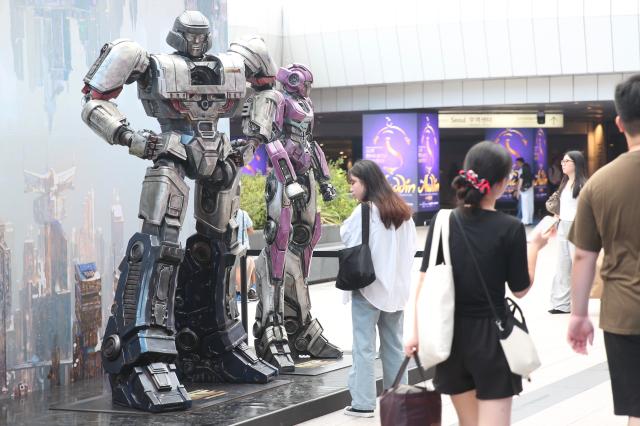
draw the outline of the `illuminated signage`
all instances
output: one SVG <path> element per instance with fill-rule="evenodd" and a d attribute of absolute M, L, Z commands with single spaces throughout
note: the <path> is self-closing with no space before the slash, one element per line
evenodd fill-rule
<path fill-rule="evenodd" d="M 439 128 L 538 128 L 560 128 L 564 127 L 564 119 L 562 113 L 545 113 L 545 124 L 538 124 L 537 113 L 523 113 L 519 114 L 499 113 L 469 113 L 438 113 Z"/>

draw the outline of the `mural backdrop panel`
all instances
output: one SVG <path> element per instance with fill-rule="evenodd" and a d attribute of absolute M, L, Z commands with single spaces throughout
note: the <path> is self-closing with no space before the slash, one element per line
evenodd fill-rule
<path fill-rule="evenodd" d="M 145 170 L 151 163 L 129 155 L 126 148 L 108 145 L 91 131 L 80 119 L 83 78 L 104 44 L 118 38 L 133 39 L 149 52 L 168 53 L 174 50 L 164 41 L 176 18 L 184 9 L 199 10 L 211 21 L 214 44 L 211 53 L 227 50 L 227 0 L 88 0 L 66 1 L 34 0 L 5 0 L 0 2 L 0 51 L 4 54 L 0 63 L 0 116 L 2 164 L 0 170 L 0 246 L 11 250 L 1 250 L 0 258 L 11 270 L 0 275 L 0 312 L 7 312 L 7 329 L 0 327 L 0 365 L 0 373 L 6 368 L 7 374 L 0 377 L 0 398 L 14 391 L 19 382 L 31 390 L 44 389 L 51 385 L 101 374 L 99 359 L 95 354 L 111 304 L 118 265 L 127 240 L 140 226 L 137 216 L 140 192 Z M 133 128 L 160 131 L 157 121 L 145 115 L 134 85 L 126 86 L 116 101 Z M 194 231 L 191 202 L 182 234 L 186 238 Z M 228 123 L 221 121 L 220 129 L 228 129 Z"/>

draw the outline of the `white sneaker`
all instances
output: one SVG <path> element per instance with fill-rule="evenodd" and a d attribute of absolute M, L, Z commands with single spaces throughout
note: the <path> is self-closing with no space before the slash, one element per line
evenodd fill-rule
<path fill-rule="evenodd" d="M 344 408 L 343 413 L 347 415 L 357 417 L 370 418 L 374 417 L 374 410 L 362 410 L 356 409 L 350 406 L 348 406 Z"/>

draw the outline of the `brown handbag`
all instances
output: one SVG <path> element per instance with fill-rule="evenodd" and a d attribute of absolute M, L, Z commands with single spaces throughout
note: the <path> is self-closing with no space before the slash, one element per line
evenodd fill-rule
<path fill-rule="evenodd" d="M 560 211 L 560 195 L 558 191 L 555 191 L 547 200 L 545 204 L 545 206 L 548 212 L 554 215 L 559 215 Z"/>
<path fill-rule="evenodd" d="M 406 370 L 411 357 L 407 356 L 402 364 L 391 388 L 384 391 L 380 400 L 380 417 L 382 426 L 413 426 L 417 425 L 432 426 L 441 426 L 442 405 L 440 392 L 426 390 L 426 387 L 411 385 L 400 385 L 399 383 L 402 376 Z M 424 371 L 421 365 L 417 354 L 414 354 L 414 358 L 422 378 L 426 382 Z"/>

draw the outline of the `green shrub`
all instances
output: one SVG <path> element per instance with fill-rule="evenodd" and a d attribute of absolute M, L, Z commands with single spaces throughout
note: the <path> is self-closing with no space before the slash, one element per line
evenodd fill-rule
<path fill-rule="evenodd" d="M 351 213 L 358 202 L 349 195 L 349 186 L 346 172 L 342 169 L 340 160 L 337 162 L 329 162 L 329 166 L 331 174 L 331 182 L 336 189 L 338 196 L 336 199 L 330 202 L 324 202 L 321 195 L 317 193 L 318 205 L 318 210 L 320 211 L 323 224 L 329 224 L 340 225 Z M 241 208 L 247 212 L 254 222 L 254 229 L 263 229 L 266 221 L 265 185 L 266 177 L 260 174 L 250 175 L 241 175 L 241 199 L 240 204 Z"/>

